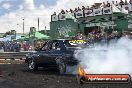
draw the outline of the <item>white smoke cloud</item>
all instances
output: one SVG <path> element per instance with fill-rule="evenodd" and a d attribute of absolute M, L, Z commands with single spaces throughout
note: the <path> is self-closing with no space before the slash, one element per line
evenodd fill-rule
<path fill-rule="evenodd" d="M 23 3 L 20 5 L 18 10 L 11 12 L 9 12 L 1 16 L 0 17 L 0 22 L 1 28 L 0 26 L 0 31 L 4 33 L 5 32 L 12 30 L 16 30 L 17 32 L 22 33 L 22 25 L 23 17 L 25 20 L 25 32 L 29 32 L 29 28 L 32 26 L 36 27 L 37 29 L 37 20 L 39 16 L 40 20 L 40 29 L 43 30 L 46 25 L 48 30 L 50 29 L 49 23 L 51 18 L 49 17 L 54 13 L 52 12 L 57 12 L 58 14 L 61 10 L 62 9 L 67 10 L 65 9 L 69 10 L 70 8 L 73 9 L 76 7 L 87 6 L 91 5 L 96 2 L 97 4 L 97 2 L 101 2 L 105 1 L 106 3 L 106 0 L 92 0 L 94 1 L 88 0 L 58 0 L 56 5 L 52 6 L 46 7 L 42 4 L 42 5 L 39 6 L 41 7 L 36 7 L 35 3 L 34 5 L 34 0 L 23 0 Z M 112 1 L 110 0 L 109 0 L 110 2 Z M 10 1 L 12 0 L 8 0 Z M 20 25 L 17 25 L 18 24 Z"/>
<path fill-rule="evenodd" d="M 120 39 L 116 42 L 115 43 L 111 43 L 108 47 L 104 45 L 96 45 L 92 48 L 86 48 L 80 51 L 79 51 L 75 54 L 76 58 L 80 60 L 80 64 L 84 67 L 86 72 L 89 74 L 132 74 L 132 57 L 131 59 L 132 55 L 132 40 L 131 40 L 126 37 L 124 37 Z"/>

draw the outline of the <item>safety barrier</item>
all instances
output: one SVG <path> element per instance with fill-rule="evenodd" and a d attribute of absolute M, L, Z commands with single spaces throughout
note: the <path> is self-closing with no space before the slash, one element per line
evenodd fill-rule
<path fill-rule="evenodd" d="M 26 54 L 30 53 L 30 52 L 2 52 L 0 53 L 0 59 L 11 59 L 14 60 L 14 59 L 21 59 L 21 58 L 25 58 L 26 57 Z M 32 51 L 31 51 L 32 52 Z"/>
<path fill-rule="evenodd" d="M 29 52 L 1 52 L 0 55 L 0 64 L 6 64 L 4 63 L 9 64 L 13 64 L 18 63 L 16 64 L 20 63 L 23 63 L 25 58 L 26 58 L 26 54 L 31 53 Z M 32 51 L 31 50 L 31 52 L 32 52 Z"/>

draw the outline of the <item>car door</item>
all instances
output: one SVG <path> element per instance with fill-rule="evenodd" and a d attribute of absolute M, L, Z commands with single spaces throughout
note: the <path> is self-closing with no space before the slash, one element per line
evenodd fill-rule
<path fill-rule="evenodd" d="M 47 58 L 49 54 L 49 50 L 52 42 L 50 40 L 45 46 L 44 45 L 38 55 L 39 64 L 42 65 L 46 64 L 47 62 Z"/>
<path fill-rule="evenodd" d="M 57 40 L 53 41 L 53 43 L 51 44 L 51 48 L 48 53 L 47 60 L 48 58 L 47 62 L 48 60 L 48 64 L 53 65 L 57 64 L 56 63 L 56 58 L 61 55 L 62 51 L 61 53 L 61 50 L 59 46 L 59 42 Z"/>

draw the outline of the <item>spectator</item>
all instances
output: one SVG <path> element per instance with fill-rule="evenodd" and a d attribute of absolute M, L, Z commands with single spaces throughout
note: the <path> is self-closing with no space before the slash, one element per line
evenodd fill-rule
<path fill-rule="evenodd" d="M 67 13 L 68 13 L 68 10 L 64 11 Z"/>
<path fill-rule="evenodd" d="M 82 11 L 81 10 L 78 6 L 78 11 Z"/>
<path fill-rule="evenodd" d="M 126 4 L 121 0 L 120 1 L 119 6 L 120 4 L 122 8 L 122 5 Z"/>
<path fill-rule="evenodd" d="M 85 10 L 86 9 L 83 5 L 82 8 L 82 10 Z"/>
<path fill-rule="evenodd" d="M 56 15 L 56 12 L 54 12 L 53 15 Z"/>
<path fill-rule="evenodd" d="M 75 8 L 74 12 L 78 12 L 78 10 L 79 9 Z"/>
<path fill-rule="evenodd" d="M 92 4 L 91 9 L 96 9 L 96 7 L 97 6 L 93 5 Z"/>
<path fill-rule="evenodd" d="M 129 2 L 131 5 L 130 11 L 132 11 L 132 0 L 129 1 Z"/>
<path fill-rule="evenodd" d="M 110 7 L 110 3 L 107 1 L 106 7 Z"/>
<path fill-rule="evenodd" d="M 118 6 L 118 2 L 116 1 L 115 5 Z"/>
<path fill-rule="evenodd" d="M 72 14 L 74 12 L 71 8 L 70 11 Z"/>
<path fill-rule="evenodd" d="M 132 0 L 130 0 L 129 3 L 132 4 Z"/>
<path fill-rule="evenodd" d="M 106 6 L 105 2 L 103 2 L 101 6 L 101 7 L 105 8 Z"/>
<path fill-rule="evenodd" d="M 85 40 L 87 38 L 80 32 L 79 31 L 76 35 L 76 39 L 81 39 Z"/>
<path fill-rule="evenodd" d="M 127 5 L 128 5 L 128 4 L 127 0 L 125 0 L 125 3 L 123 4 Z"/>
<path fill-rule="evenodd" d="M 61 13 L 61 14 L 65 14 L 65 12 L 62 8 Z"/>
<path fill-rule="evenodd" d="M 86 9 L 89 10 L 90 8 L 88 5 Z"/>
<path fill-rule="evenodd" d="M 112 5 L 113 3 L 115 5 L 114 1 L 112 1 Z"/>

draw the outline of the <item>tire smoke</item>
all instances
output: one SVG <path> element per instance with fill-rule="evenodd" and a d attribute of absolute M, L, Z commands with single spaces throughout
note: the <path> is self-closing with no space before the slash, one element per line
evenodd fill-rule
<path fill-rule="evenodd" d="M 80 65 L 83 66 L 83 67 L 87 73 L 88 74 L 132 74 L 132 40 L 131 40 L 127 37 L 123 37 L 117 40 L 110 40 L 112 41 L 108 44 L 107 45 L 103 44 L 96 44 L 92 47 L 91 48 L 87 47 L 85 49 L 76 51 L 75 53 L 75 57 L 80 61 Z"/>

